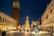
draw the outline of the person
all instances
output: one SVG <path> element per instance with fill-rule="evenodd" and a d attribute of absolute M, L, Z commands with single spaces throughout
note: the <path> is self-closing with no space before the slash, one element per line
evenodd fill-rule
<path fill-rule="evenodd" d="M 4 31 L 2 31 L 2 36 L 5 36 L 6 34 L 6 32 Z"/>

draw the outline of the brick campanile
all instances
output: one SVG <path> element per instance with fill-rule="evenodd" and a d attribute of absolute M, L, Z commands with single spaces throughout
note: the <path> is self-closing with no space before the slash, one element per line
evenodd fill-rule
<path fill-rule="evenodd" d="M 13 17 L 17 22 L 16 26 L 18 29 L 19 21 L 19 0 L 13 0 Z"/>

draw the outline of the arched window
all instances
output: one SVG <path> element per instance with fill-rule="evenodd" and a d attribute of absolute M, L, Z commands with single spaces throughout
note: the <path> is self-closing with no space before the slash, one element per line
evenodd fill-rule
<path fill-rule="evenodd" d="M 52 9 L 50 9 L 50 15 L 52 13 Z"/>
<path fill-rule="evenodd" d="M 0 17 L 0 23 L 1 21 L 1 15 Z"/>
<path fill-rule="evenodd" d="M 5 21 L 6 23 L 6 18 Z"/>
<path fill-rule="evenodd" d="M 53 7 L 53 4 L 50 5 Z"/>
<path fill-rule="evenodd" d="M 5 21 L 8 23 L 8 20 Z"/>
<path fill-rule="evenodd" d="M 4 19 L 3 17 L 3 21 L 4 23 Z"/>

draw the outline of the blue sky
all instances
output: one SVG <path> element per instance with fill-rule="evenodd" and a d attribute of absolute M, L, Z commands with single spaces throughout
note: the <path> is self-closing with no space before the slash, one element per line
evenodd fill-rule
<path fill-rule="evenodd" d="M 34 20 L 38 20 L 44 12 L 48 3 L 51 1 L 49 0 L 20 0 L 20 24 L 24 24 L 25 22 L 26 16 L 29 16 L 29 18 L 30 24 L 32 19 Z M 14 0 L 0 0 L 0 11 L 2 11 L 8 15 L 12 17 L 12 11 L 13 7 L 12 6 L 13 2 L 12 1 Z"/>

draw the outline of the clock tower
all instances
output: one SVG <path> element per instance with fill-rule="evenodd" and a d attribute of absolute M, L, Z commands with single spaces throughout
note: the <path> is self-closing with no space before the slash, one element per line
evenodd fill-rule
<path fill-rule="evenodd" d="M 13 0 L 13 17 L 17 22 L 16 26 L 18 29 L 19 21 L 19 0 Z"/>

